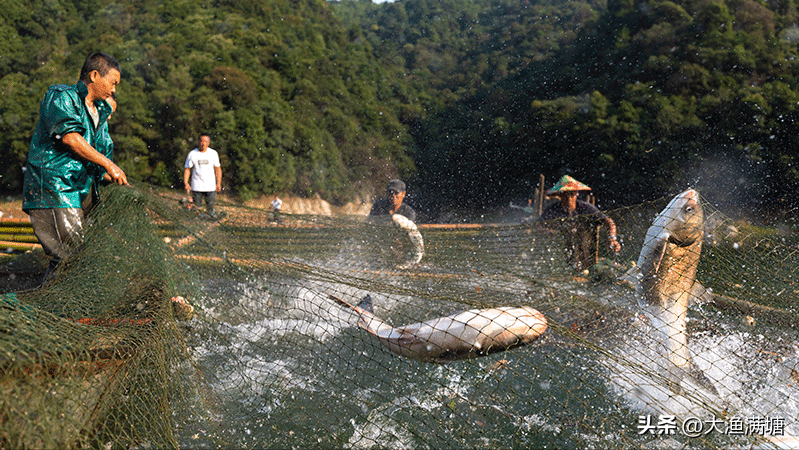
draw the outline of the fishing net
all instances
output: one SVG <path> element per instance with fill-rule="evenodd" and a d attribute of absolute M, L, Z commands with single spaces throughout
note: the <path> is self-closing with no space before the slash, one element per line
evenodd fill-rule
<path fill-rule="evenodd" d="M 474 448 L 622 448 L 766 446 L 799 434 L 796 280 L 799 257 L 797 233 L 735 223 L 704 202 L 706 235 L 696 278 L 712 292 L 688 311 L 688 343 L 694 362 L 717 391 L 686 381 L 678 394 L 667 384 L 661 340 L 639 308 L 633 283 L 623 277 L 637 259 L 647 229 L 670 198 L 607 212 L 617 223 L 623 250 L 609 255 L 604 231 L 598 234 L 597 265 L 577 273 L 567 262 L 562 235 L 548 224 L 412 225 L 391 220 L 282 214 L 218 201 L 215 218 L 184 208 L 173 193 L 146 187 L 110 187 L 92 216 L 83 247 L 42 287 L 5 294 L 0 312 L 0 448 Z M 549 327 L 539 339 L 519 348 L 437 364 L 395 354 L 361 326 L 352 307 L 368 296 L 376 316 L 397 327 L 432 320 L 463 310 L 529 305 L 545 315 Z"/>

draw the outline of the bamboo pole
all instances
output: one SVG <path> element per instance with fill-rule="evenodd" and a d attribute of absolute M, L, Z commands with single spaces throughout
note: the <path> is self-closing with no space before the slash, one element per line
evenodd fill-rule
<path fill-rule="evenodd" d="M 490 223 L 483 224 L 469 223 L 462 224 L 418 224 L 417 227 L 423 229 L 473 229 L 494 228 L 498 227 L 507 226 L 509 225 Z"/>
<path fill-rule="evenodd" d="M 30 218 L 4 218 L 0 220 L 0 226 L 31 226 Z"/>
<path fill-rule="evenodd" d="M 545 194 L 544 196 L 545 188 L 545 178 L 543 174 L 540 174 L 539 184 L 539 188 L 537 192 L 536 203 L 537 201 L 537 208 L 538 216 L 540 217 L 542 213 L 544 200 Z"/>
<path fill-rule="evenodd" d="M 33 228 L 28 226 L 0 226 L 0 234 L 33 234 Z"/>
<path fill-rule="evenodd" d="M 21 233 L 16 233 L 10 234 L 0 233 L 0 241 L 24 242 L 37 243 L 38 241 L 37 237 L 33 234 Z"/>
<path fill-rule="evenodd" d="M 36 243 L 22 242 L 4 241 L 0 240 L 0 251 L 4 250 L 9 249 L 16 251 L 26 251 L 41 247 L 41 244 Z"/>

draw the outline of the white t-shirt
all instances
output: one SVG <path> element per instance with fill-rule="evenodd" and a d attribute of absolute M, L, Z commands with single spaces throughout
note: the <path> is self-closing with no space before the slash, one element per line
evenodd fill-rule
<path fill-rule="evenodd" d="M 203 153 L 196 148 L 188 154 L 185 163 L 185 169 L 192 169 L 192 174 L 190 180 L 190 186 L 192 191 L 199 192 L 211 192 L 216 191 L 217 186 L 214 167 L 221 167 L 217 151 L 208 147 Z"/>

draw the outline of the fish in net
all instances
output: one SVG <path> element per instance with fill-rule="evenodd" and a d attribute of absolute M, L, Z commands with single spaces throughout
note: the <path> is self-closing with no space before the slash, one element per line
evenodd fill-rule
<path fill-rule="evenodd" d="M 39 288 L 5 293 L 0 309 L 0 448 L 152 447 L 355 448 L 540 448 L 620 448 L 674 445 L 707 448 L 769 446 L 798 435 L 796 272 L 799 240 L 795 232 L 779 233 L 735 222 L 704 201 L 703 244 L 695 275 L 712 301 L 685 306 L 685 345 L 692 362 L 717 392 L 685 377 L 675 391 L 663 336 L 640 306 L 636 279 L 623 276 L 639 259 L 646 233 L 672 198 L 610 211 L 625 247 L 619 255 L 600 254 L 590 271 L 575 273 L 564 258 L 562 237 L 531 224 L 414 225 L 423 240 L 423 257 L 416 261 L 412 244 L 403 251 L 386 251 L 385 242 L 414 242 L 405 227 L 367 221 L 364 217 L 282 214 L 278 224 L 266 210 L 219 202 L 222 218 L 206 221 L 179 207 L 177 194 L 144 185 L 135 188 L 109 187 L 88 228 L 84 246 L 60 267 L 52 282 Z M 358 325 L 357 316 L 333 298 L 351 300 L 370 296 L 374 315 L 392 326 L 425 323 L 463 311 L 529 306 L 544 315 L 548 328 L 539 338 L 503 351 L 471 354 L 442 364 L 396 355 Z M 193 307 L 191 315 L 174 303 L 178 296 Z"/>

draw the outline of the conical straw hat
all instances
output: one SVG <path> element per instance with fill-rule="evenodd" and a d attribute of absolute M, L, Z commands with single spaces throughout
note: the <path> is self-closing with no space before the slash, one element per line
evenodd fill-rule
<path fill-rule="evenodd" d="M 552 195 L 564 192 L 573 191 L 590 191 L 591 188 L 568 175 L 564 175 L 555 186 L 552 187 L 547 193 L 547 195 Z"/>

